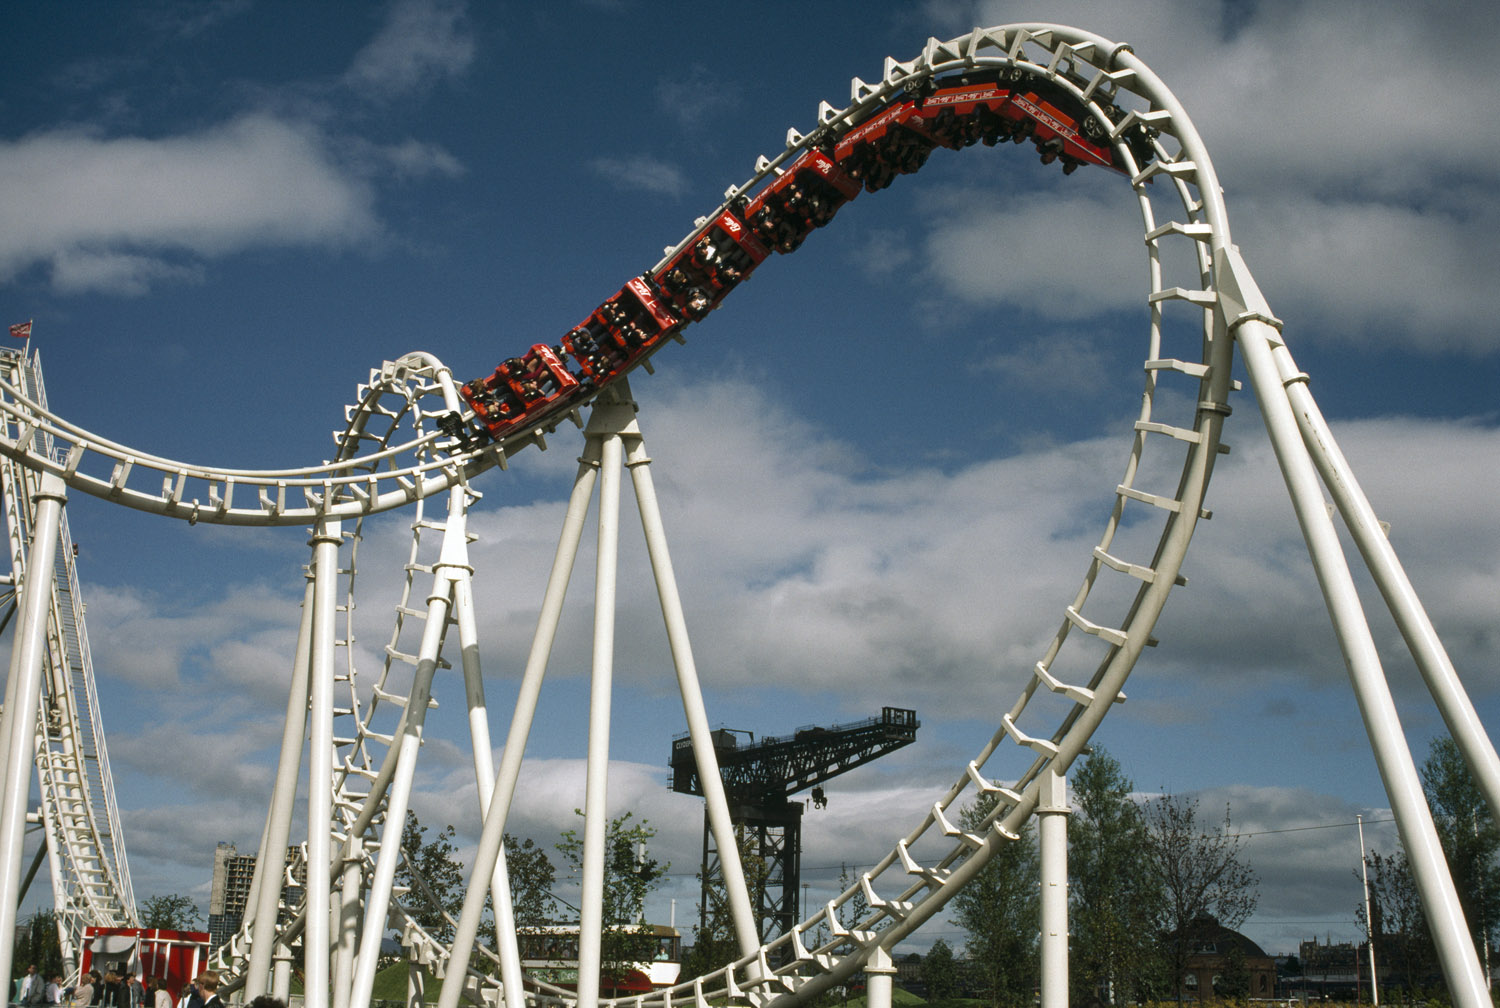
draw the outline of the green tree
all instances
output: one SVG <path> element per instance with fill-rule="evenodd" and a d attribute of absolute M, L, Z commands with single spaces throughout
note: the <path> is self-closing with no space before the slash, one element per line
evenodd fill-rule
<path fill-rule="evenodd" d="M 958 965 L 951 946 L 944 940 L 939 937 L 934 943 L 926 956 L 922 958 L 921 976 L 927 990 L 927 1001 L 931 1006 L 952 1000 L 958 993 Z"/>
<path fill-rule="evenodd" d="M 954 919 L 967 934 L 966 949 L 982 992 L 996 1008 L 1019 1008 L 1031 1005 L 1036 984 L 1039 907 L 1039 863 L 1034 829 L 1029 822 L 1016 841 L 1003 842 L 987 864 L 953 899 Z M 962 810 L 959 821 L 966 831 L 982 836 L 989 830 L 996 806 L 994 797 L 986 794 Z"/>
<path fill-rule="evenodd" d="M 529 838 L 521 840 L 506 832 L 502 840 L 515 929 L 518 935 L 536 932 L 550 921 L 557 902 L 551 891 L 555 879 L 555 870 L 545 850 Z M 489 948 L 498 948 L 497 929 L 494 915 L 492 894 L 487 894 L 476 943 Z M 473 964 L 476 968 L 489 969 L 488 960 L 476 950 Z"/>
<path fill-rule="evenodd" d="M 1483 796 L 1455 742 L 1448 735 L 1434 739 L 1421 772 L 1422 783 L 1465 918 L 1482 961 L 1486 961 L 1500 921 L 1500 865 L 1496 865 L 1500 849 L 1500 833 L 1490 815 Z"/>
<path fill-rule="evenodd" d="M 1395 994 L 1404 1005 L 1416 1005 L 1420 1000 L 1414 980 L 1431 974 L 1434 969 L 1433 951 L 1425 914 L 1403 850 L 1391 856 L 1373 850 L 1366 856 L 1370 912 L 1368 925 L 1363 901 L 1356 907 L 1356 919 L 1373 937 L 1378 964 L 1389 969 L 1405 982 L 1382 981 L 1381 995 L 1390 1001 Z"/>
<path fill-rule="evenodd" d="M 181 930 L 194 930 L 201 922 L 201 914 L 196 904 L 188 896 L 175 894 L 155 895 L 144 900 L 139 909 L 142 927 L 152 929 Z"/>
<path fill-rule="evenodd" d="M 1131 797 L 1135 785 L 1125 777 L 1118 762 L 1099 746 L 1074 771 L 1072 786 L 1077 812 L 1069 826 L 1070 921 L 1072 934 L 1069 977 L 1073 1003 L 1084 1004 L 1096 998 L 1106 1004 L 1130 1003 L 1145 998 L 1159 989 L 1162 971 L 1161 952 L 1156 929 L 1163 912 L 1163 894 L 1150 859 L 1146 822 L 1140 805 Z"/>
<path fill-rule="evenodd" d="M 606 829 L 603 890 L 603 921 L 606 929 L 601 937 L 601 959 L 606 981 L 621 976 L 628 964 L 650 960 L 656 953 L 656 938 L 646 929 L 638 926 L 643 918 L 646 898 L 658 885 L 670 866 L 659 862 L 645 853 L 647 844 L 658 832 L 645 820 L 634 824 L 632 813 L 628 812 L 611 820 Z M 584 840 L 575 830 L 564 831 L 557 847 L 569 867 L 570 877 L 581 879 Z"/>
<path fill-rule="evenodd" d="M 703 873 L 701 867 L 698 876 L 700 887 L 699 924 L 695 927 L 693 947 L 684 959 L 684 976 L 696 976 L 710 972 L 739 957 L 740 949 L 722 880 L 722 873 L 708 886 L 703 885 Z M 736 842 L 752 909 L 764 906 L 766 885 L 769 872 L 769 861 L 757 851 L 752 828 L 741 824 L 735 827 Z"/>
<path fill-rule="evenodd" d="M 1243 838 L 1232 832 L 1230 811 L 1227 805 L 1222 823 L 1214 828 L 1199 822 L 1196 800 L 1165 794 L 1146 804 L 1147 842 L 1158 884 L 1164 895 L 1159 931 L 1166 935 L 1165 950 L 1173 989 L 1179 1002 L 1184 999 L 1183 982 L 1195 922 L 1210 916 L 1226 928 L 1237 929 L 1252 913 L 1258 901 L 1256 874 L 1242 859 Z"/>
<path fill-rule="evenodd" d="M 36 912 L 29 918 L 17 923 L 12 955 L 13 981 L 24 977 L 29 966 L 36 965 L 40 976 L 46 979 L 65 972 L 58 931 L 58 922 L 54 912 L 49 910 Z"/>
<path fill-rule="evenodd" d="M 546 851 L 529 838 L 521 840 L 507 833 L 503 840 L 514 917 L 518 931 L 534 929 L 547 923 L 555 910 L 555 900 L 551 892 L 555 879 L 555 869 Z"/>
<path fill-rule="evenodd" d="M 1220 973 L 1214 977 L 1212 982 L 1214 994 L 1221 999 L 1232 1002 L 1243 1002 L 1249 993 L 1251 982 L 1251 975 L 1246 959 L 1244 949 L 1236 943 L 1230 943 L 1224 950 Z"/>
<path fill-rule="evenodd" d="M 401 838 L 403 857 L 396 870 L 395 883 L 410 893 L 402 901 L 411 917 L 428 933 L 444 943 L 450 942 L 455 929 L 453 922 L 461 912 L 466 886 L 466 873 L 463 865 L 456 857 L 456 849 L 452 842 L 455 832 L 453 825 L 447 825 L 431 840 L 426 840 L 427 828 L 420 824 L 415 813 L 408 808 Z"/>

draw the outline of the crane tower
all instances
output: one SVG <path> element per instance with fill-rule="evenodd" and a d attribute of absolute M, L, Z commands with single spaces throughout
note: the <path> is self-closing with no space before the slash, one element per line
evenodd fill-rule
<path fill-rule="evenodd" d="M 811 787 L 815 806 L 826 806 L 821 783 L 914 742 L 919 723 L 914 710 L 885 706 L 880 716 L 845 725 L 802 727 L 791 735 L 741 743 L 740 736 L 748 733 L 723 728 L 713 732 L 713 740 L 731 816 L 744 856 L 759 866 L 753 892 L 757 928 L 763 942 L 788 931 L 798 918 L 798 891 L 800 884 L 800 823 L 805 804 L 789 800 L 791 795 Z M 708 934 L 723 892 L 723 875 L 713 835 L 705 816 L 701 875 L 700 936 Z M 703 796 L 689 736 L 674 738 L 671 756 L 671 787 L 675 792 Z"/>

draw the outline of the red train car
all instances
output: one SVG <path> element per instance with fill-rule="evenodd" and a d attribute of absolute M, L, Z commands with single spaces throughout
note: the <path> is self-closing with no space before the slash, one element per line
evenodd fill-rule
<path fill-rule="evenodd" d="M 812 229 L 826 225 L 843 204 L 858 195 L 861 185 L 824 151 L 816 148 L 809 148 L 801 153 L 786 169 L 747 204 L 744 217 L 757 238 L 779 253 L 788 253 L 797 249 Z"/>
<path fill-rule="evenodd" d="M 699 320 L 712 310 L 770 254 L 766 247 L 733 212 L 725 210 L 695 240 L 685 247 L 656 274 L 657 284 L 681 315 L 692 321 Z"/>
<path fill-rule="evenodd" d="M 474 410 L 477 418 L 491 437 L 498 439 L 524 422 L 541 417 L 579 385 L 578 379 L 567 369 L 557 351 L 544 344 L 537 344 L 523 357 L 509 359 L 501 363 L 490 376 L 464 384 L 459 391 Z"/>
<path fill-rule="evenodd" d="M 585 322 L 571 330 L 563 339 L 563 347 L 576 364 L 583 384 L 600 386 L 629 368 L 664 337 L 680 329 L 692 312 L 680 314 L 668 293 L 648 274 L 633 278 L 615 295 L 599 306 Z M 691 290 L 680 294 L 706 313 L 711 298 L 704 291 L 701 300 Z"/>

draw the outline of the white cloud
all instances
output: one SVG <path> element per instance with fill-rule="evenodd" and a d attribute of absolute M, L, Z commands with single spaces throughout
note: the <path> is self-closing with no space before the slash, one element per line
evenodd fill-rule
<path fill-rule="evenodd" d="M 363 92 L 384 96 L 396 95 L 424 88 L 434 82 L 461 74 L 473 61 L 476 46 L 468 27 L 464 4 L 451 0 L 394 0 L 388 8 L 387 19 L 379 34 L 357 54 L 345 76 L 345 83 Z"/>
<path fill-rule="evenodd" d="M 126 291 L 160 275 L 182 276 L 185 268 L 173 258 L 215 256 L 265 244 L 344 246 L 377 232 L 369 187 L 343 172 L 323 138 L 309 129 L 264 115 L 250 114 L 200 133 L 155 139 L 140 137 L 103 138 L 72 130 L 58 130 L 0 143 L 0 188 L 29 194 L 28 200 L 7 202 L 0 213 L 0 278 L 7 279 L 33 264 L 48 264 L 58 285 L 75 292 L 87 284 Z"/>
<path fill-rule="evenodd" d="M 1157 0 L 1117 8 L 1067 0 L 1049 7 L 1045 20 L 1078 27 L 1131 46 L 1180 99 L 1203 137 L 1226 193 L 1232 231 L 1276 310 L 1294 326 L 1316 324 L 1336 338 L 1482 353 L 1500 347 L 1495 287 L 1487 281 L 1500 267 L 1489 204 L 1472 193 L 1494 191 L 1500 140 L 1485 124 L 1500 98 L 1500 83 L 1484 71 L 1488 47 L 1500 26 L 1490 9 L 1456 2 L 1418 8 L 1392 2 L 1304 5 L 1274 0 L 1250 6 Z M 984 273 L 998 251 L 1051 229 L 1052 199 L 1003 211 L 988 210 L 972 224 L 935 216 L 932 242 L 954 292 L 982 303 L 1017 303 L 1050 314 L 1084 314 L 1115 306 L 1114 292 L 1136 299 L 1136 290 L 1117 286 L 1119 264 L 1133 262 L 1140 245 L 1126 257 L 1107 235 L 1104 284 L 1069 274 L 1068 256 L 1046 245 L 1034 266 L 1023 257 L 1013 278 Z M 1013 2 L 976 4 L 975 23 L 991 25 L 1033 20 L 1033 12 Z M 1445 25 L 1442 44 L 1421 44 L 1439 24 Z"/>
<path fill-rule="evenodd" d="M 684 192 L 688 181 L 680 168 L 648 155 L 641 155 L 627 158 L 597 158 L 592 163 L 592 168 L 600 176 L 607 179 L 620 189 L 641 191 L 658 195 L 677 196 Z"/>
<path fill-rule="evenodd" d="M 1079 319 L 1143 302 L 1144 255 L 1138 216 L 1127 200 L 1106 201 L 1082 192 L 1016 202 L 1013 196 L 980 196 L 970 191 L 940 194 L 928 212 L 929 233 L 926 242 L 925 271 L 928 280 L 964 300 L 983 305 L 1025 306 L 1049 318 Z"/>

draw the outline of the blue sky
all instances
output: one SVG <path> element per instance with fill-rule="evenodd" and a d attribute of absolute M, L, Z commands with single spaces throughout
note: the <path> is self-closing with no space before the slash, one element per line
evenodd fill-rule
<path fill-rule="evenodd" d="M 316 4 L 162 3 L 10 6 L 0 117 L 0 322 L 34 320 L 53 407 L 78 425 L 158 455 L 244 468 L 321 461 L 356 385 L 384 360 L 421 348 L 469 378 L 571 326 L 679 238 L 793 128 L 810 129 L 820 100 L 845 105 L 850 82 L 975 25 L 1054 20 L 1130 43 L 1185 103 L 1215 159 L 1237 240 L 1489 724 L 1497 723 L 1500 474 L 1500 255 L 1500 139 L 1490 127 L 1500 90 L 1488 68 L 1500 16 L 1480 5 L 1361 3 L 985 3 L 689 5 L 630 2 Z M 1109 171 L 1060 172 L 1012 146 L 935 154 L 921 174 L 853 202 L 794 256 L 771 262 L 633 383 L 713 720 L 762 735 L 914 706 L 924 722 L 917 745 L 830 786 L 830 808 L 807 813 L 805 875 L 816 901 L 847 864 L 872 863 L 988 738 L 1076 587 L 1123 463 L 1142 381 L 1144 256 L 1129 186 Z M 1358 813 L 1373 846 L 1391 845 L 1387 805 L 1252 396 L 1240 394 L 1186 575 L 1126 693 L 1097 736 L 1144 792 L 1196 793 L 1209 814 L 1229 803 L 1262 879 L 1260 910 L 1246 931 L 1273 952 L 1310 937 L 1352 938 Z M 188 528 L 75 495 L 69 509 L 137 893 L 206 892 L 215 841 L 254 848 L 261 827 L 307 553 L 304 531 Z M 650 818 L 675 873 L 653 916 L 692 917 L 700 814 L 695 801 L 665 791 L 669 739 L 684 727 L 640 546 L 628 513 L 618 675 L 612 803 Z M 579 447 L 561 436 L 483 480 L 474 550 L 496 737 L 502 732 Z M 588 580 L 575 589 L 515 827 L 548 843 L 582 802 Z M 442 681 L 416 809 L 477 837 L 458 682 Z M 360 668 L 373 674 L 389 622 L 409 518 L 372 521 L 361 553 Z M 1390 650 L 1389 672 L 1418 759 L 1440 725 L 1407 663 Z"/>

